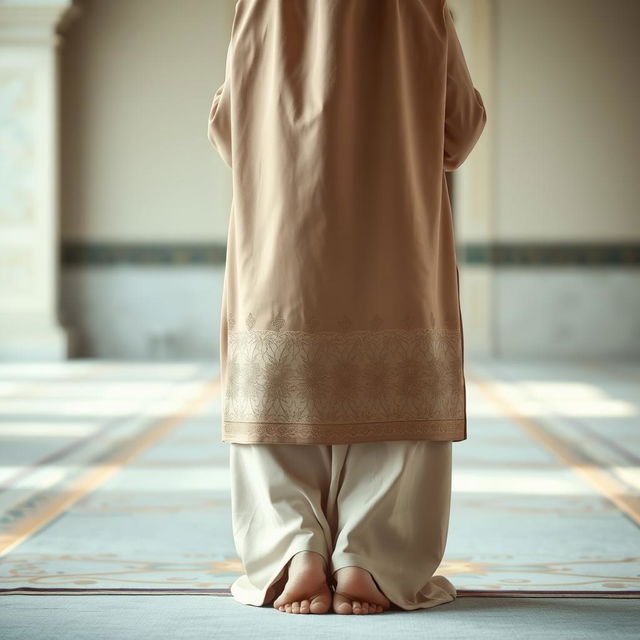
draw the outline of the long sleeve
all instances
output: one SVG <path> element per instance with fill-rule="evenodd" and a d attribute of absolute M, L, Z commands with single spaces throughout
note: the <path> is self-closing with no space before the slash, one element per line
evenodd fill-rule
<path fill-rule="evenodd" d="M 444 13 L 447 32 L 447 75 L 445 127 L 444 162 L 444 171 L 451 171 L 456 169 L 463 163 L 474 147 L 484 128 L 486 121 L 486 113 L 481 95 L 474 87 L 456 31 L 449 7 L 444 3 Z"/>
<path fill-rule="evenodd" d="M 231 121 L 230 87 L 231 75 L 232 41 L 230 41 L 227 52 L 225 71 L 225 76 L 223 84 L 219 87 L 214 95 L 208 119 L 208 139 L 218 152 L 226 164 L 230 167 L 232 166 Z"/>

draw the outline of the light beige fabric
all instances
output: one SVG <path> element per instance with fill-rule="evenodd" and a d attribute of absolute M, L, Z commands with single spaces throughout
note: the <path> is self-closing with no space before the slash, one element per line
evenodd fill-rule
<path fill-rule="evenodd" d="M 470 153 L 485 126 L 486 115 L 481 96 L 473 86 L 448 7 L 440 0 L 239 0 L 236 4 L 223 84 L 216 90 L 209 115 L 208 138 L 232 170 L 233 198 L 229 223 L 220 330 L 220 357 L 223 392 L 223 442 L 331 444 L 396 440 L 463 440 L 467 437 L 462 325 L 452 217 L 445 173 L 458 167 Z"/>
<path fill-rule="evenodd" d="M 443 558 L 448 531 L 451 491 L 452 442 L 423 440 L 326 445 L 232 444 L 230 450 L 233 533 L 237 551 L 246 572 L 231 585 L 231 594 L 241 603 L 258 606 L 271 603 L 286 581 L 285 565 L 295 553 L 305 550 L 315 551 L 326 557 L 331 574 L 344 566 L 356 565 L 370 571 L 381 590 L 394 605 L 406 610 L 431 607 L 451 601 L 456 597 L 455 587 L 444 575 L 434 575 Z"/>

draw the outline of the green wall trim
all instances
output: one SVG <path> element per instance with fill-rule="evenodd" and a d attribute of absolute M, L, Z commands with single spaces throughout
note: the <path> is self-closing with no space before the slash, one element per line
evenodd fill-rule
<path fill-rule="evenodd" d="M 456 248 L 459 263 L 498 266 L 530 266 L 534 267 L 553 266 L 573 266 L 592 267 L 605 266 L 636 267 L 640 266 L 640 243 L 465 243 Z"/>
<path fill-rule="evenodd" d="M 220 243 L 101 243 L 63 242 L 61 249 L 62 264 L 68 265 L 106 266 L 111 265 L 151 265 L 180 266 L 225 264 L 226 254 L 226 245 Z"/>
<path fill-rule="evenodd" d="M 502 266 L 579 266 L 588 267 L 607 266 L 640 267 L 640 243 L 529 243 L 467 243 L 457 246 L 457 255 L 459 264 Z M 85 242 L 62 242 L 61 253 L 63 265 L 107 266 L 112 265 L 149 265 L 159 266 L 225 265 L 226 247 L 223 243 L 131 243 Z"/>

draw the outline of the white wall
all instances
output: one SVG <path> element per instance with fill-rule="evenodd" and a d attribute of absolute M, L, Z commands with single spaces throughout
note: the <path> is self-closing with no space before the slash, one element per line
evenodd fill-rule
<path fill-rule="evenodd" d="M 83 13 L 65 32 L 59 60 L 62 78 L 62 233 L 64 239 L 114 241 L 133 240 L 154 241 L 225 240 L 231 195 L 231 174 L 208 141 L 206 131 L 209 108 L 216 89 L 223 82 L 225 57 L 230 35 L 234 2 L 230 0 L 82 0 Z"/>
<path fill-rule="evenodd" d="M 488 125 L 477 147 L 456 175 L 456 235 L 459 243 L 640 241 L 640 181 L 637 177 L 640 100 L 637 64 L 640 59 L 640 2 L 633 0 L 450 0 L 471 70 L 488 108 Z M 207 141 L 205 124 L 213 94 L 222 81 L 233 12 L 234 0 L 81 0 L 84 12 L 65 33 L 61 50 L 63 167 L 62 228 L 64 241 L 130 243 L 225 242 L 231 195 L 231 172 Z M 461 284 L 466 353 L 527 356 L 640 355 L 640 309 L 638 268 L 462 265 Z M 223 264 L 198 268 L 66 266 L 62 284 L 65 318 L 77 334 L 82 353 L 139 357 L 149 353 L 157 327 L 172 337 L 175 354 L 216 353 Z M 193 321 L 192 308 L 200 308 L 202 322 Z"/>
<path fill-rule="evenodd" d="M 630 0 L 496 0 L 496 64 L 496 148 L 496 231 L 499 240 L 627 240 L 640 238 L 640 181 L 638 177 L 638 144 L 640 140 L 640 1 Z"/>
<path fill-rule="evenodd" d="M 186 359 L 215 361 L 219 358 L 220 303 L 224 271 L 220 268 L 210 268 L 193 265 L 179 268 L 156 266 L 121 266 L 108 268 L 66 268 L 62 274 L 63 304 L 66 318 L 73 327 L 73 346 L 75 355 L 108 358 L 144 360 L 163 360 Z"/>
<path fill-rule="evenodd" d="M 640 239 L 640 185 L 637 156 L 640 139 L 640 75 L 637 68 L 640 61 L 640 2 L 633 0 L 496 0 L 495 163 L 495 240 L 502 242 L 571 242 L 575 243 L 636 242 Z M 606 357 L 637 358 L 640 354 L 640 269 L 612 265 L 503 267 L 496 268 L 493 297 L 494 355 L 537 357 Z"/>

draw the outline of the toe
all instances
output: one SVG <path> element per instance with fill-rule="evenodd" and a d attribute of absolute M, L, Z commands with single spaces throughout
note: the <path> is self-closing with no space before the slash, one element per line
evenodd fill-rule
<path fill-rule="evenodd" d="M 292 613 L 296 614 L 300 613 L 300 602 L 298 601 L 294 601 L 292 604 Z"/>
<path fill-rule="evenodd" d="M 358 601 L 352 601 L 352 609 L 355 614 L 360 614 L 362 611 L 362 607 L 360 602 Z"/>
<path fill-rule="evenodd" d="M 285 610 L 287 613 L 291 613 L 292 611 L 292 605 L 290 603 L 286 603 L 288 604 L 285 604 Z"/>
<path fill-rule="evenodd" d="M 300 612 L 303 613 L 309 613 L 310 611 L 310 601 L 308 600 L 303 600 L 300 604 Z"/>
<path fill-rule="evenodd" d="M 317 599 L 310 602 L 308 609 L 308 613 L 326 613 L 332 601 L 328 600 Z"/>
<path fill-rule="evenodd" d="M 335 594 L 333 601 L 333 608 L 336 613 L 341 614 L 352 614 L 353 612 L 351 602 L 343 596 L 339 594 Z"/>

